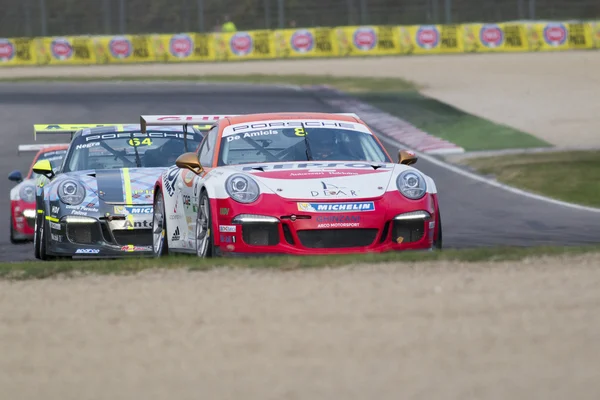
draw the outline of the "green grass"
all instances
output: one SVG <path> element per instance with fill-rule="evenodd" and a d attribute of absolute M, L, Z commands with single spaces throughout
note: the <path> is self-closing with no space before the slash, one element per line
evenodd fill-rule
<path fill-rule="evenodd" d="M 548 143 L 524 132 L 469 114 L 452 106 L 420 94 L 418 85 L 405 79 L 392 78 L 344 77 L 324 75 L 281 75 L 249 74 L 247 75 L 196 75 L 164 76 L 74 77 L 58 77 L 48 78 L 42 77 L 0 78 L 5 81 L 18 82 L 76 81 L 83 82 L 104 80 L 113 81 L 117 80 L 128 81 L 189 81 L 215 83 L 291 84 L 296 85 L 316 85 L 327 84 L 349 93 L 370 104 L 405 120 L 426 132 L 454 143 L 469 151 L 520 148 L 549 147 Z"/>
<path fill-rule="evenodd" d="M 368 254 L 333 256 L 310 256 L 298 257 L 280 256 L 274 257 L 223 259 L 202 259 L 186 256 L 174 256 L 158 259 L 144 259 L 77 261 L 66 260 L 42 262 L 41 261 L 25 262 L 0 263 L 0 278 L 11 280 L 40 279 L 57 276 L 78 276 L 84 274 L 129 274 L 152 269 L 185 269 L 191 271 L 204 271 L 220 267 L 279 270 L 283 271 L 329 267 L 336 267 L 368 263 L 378 264 L 395 262 L 406 263 L 433 261 L 493 262 L 504 261 L 517 261 L 532 257 L 570 255 L 600 252 L 600 245 L 573 247 L 495 247 L 459 250 L 453 249 L 431 252 L 392 252 L 380 254 Z"/>
<path fill-rule="evenodd" d="M 481 173 L 494 175 L 498 181 L 533 192 L 564 201 L 600 208 L 600 151 L 572 151 L 570 152 L 552 152 L 475 158 L 463 160 L 462 163 L 471 167 Z"/>

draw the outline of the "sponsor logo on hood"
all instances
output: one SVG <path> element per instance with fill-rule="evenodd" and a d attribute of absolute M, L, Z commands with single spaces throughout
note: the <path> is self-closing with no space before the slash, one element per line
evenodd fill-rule
<path fill-rule="evenodd" d="M 297 203 L 298 209 L 299 211 L 308 212 L 346 212 L 350 211 L 359 212 L 374 211 L 375 207 L 374 202 L 355 202 L 333 203 Z"/>

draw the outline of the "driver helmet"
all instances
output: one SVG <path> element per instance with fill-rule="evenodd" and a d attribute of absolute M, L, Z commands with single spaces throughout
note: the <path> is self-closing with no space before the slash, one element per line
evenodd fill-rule
<path fill-rule="evenodd" d="M 317 134 L 309 135 L 309 138 L 311 146 L 311 150 L 312 154 L 315 159 L 325 159 L 331 156 L 336 153 L 337 147 L 337 141 L 334 132 L 320 132 Z"/>
<path fill-rule="evenodd" d="M 160 156 L 165 162 L 166 160 L 166 165 L 173 165 L 179 156 L 185 152 L 183 141 L 179 140 L 169 140 L 161 146 L 160 151 Z"/>

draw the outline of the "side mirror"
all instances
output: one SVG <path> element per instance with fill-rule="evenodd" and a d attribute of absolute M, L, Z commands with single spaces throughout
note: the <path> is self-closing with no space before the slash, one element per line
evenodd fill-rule
<path fill-rule="evenodd" d="M 399 164 L 410 165 L 415 164 L 418 160 L 418 158 L 414 152 L 406 150 L 400 150 L 398 154 L 398 162 Z"/>
<path fill-rule="evenodd" d="M 49 160 L 39 160 L 33 167 L 33 172 L 37 174 L 42 175 L 50 179 L 55 176 L 52 166 Z"/>
<path fill-rule="evenodd" d="M 176 166 L 183 169 L 187 169 L 198 175 L 203 172 L 203 168 L 199 162 L 198 155 L 194 152 L 189 152 L 181 155 L 177 158 L 176 162 Z"/>
<path fill-rule="evenodd" d="M 22 182 L 23 180 L 21 172 L 17 170 L 13 170 L 8 176 L 8 179 L 11 181 L 18 183 Z"/>

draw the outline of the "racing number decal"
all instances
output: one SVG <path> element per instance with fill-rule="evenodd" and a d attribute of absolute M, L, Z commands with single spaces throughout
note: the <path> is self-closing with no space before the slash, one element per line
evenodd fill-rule
<path fill-rule="evenodd" d="M 143 145 L 148 146 L 152 145 L 152 142 L 150 138 L 144 138 L 141 142 L 139 138 L 133 138 L 128 141 L 128 143 L 129 145 L 135 147 Z"/>
<path fill-rule="evenodd" d="M 295 128 L 295 135 L 298 136 L 306 136 L 306 133 L 303 127 L 297 127 L 299 128 Z"/>

